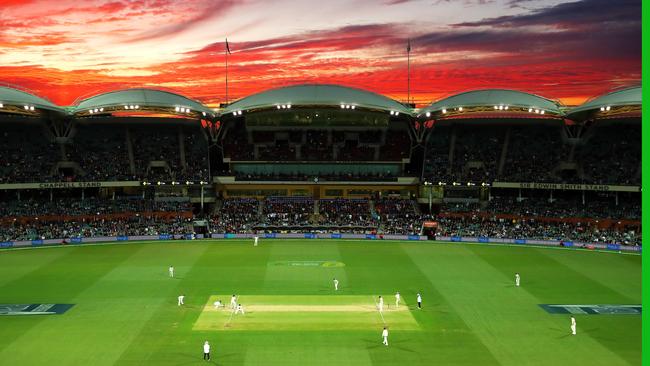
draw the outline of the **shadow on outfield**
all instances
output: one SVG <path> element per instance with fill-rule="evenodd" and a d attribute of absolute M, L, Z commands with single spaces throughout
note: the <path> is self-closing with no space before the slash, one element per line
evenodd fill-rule
<path fill-rule="evenodd" d="M 237 354 L 233 353 L 220 355 L 216 355 L 217 359 L 213 356 L 210 361 L 204 361 L 202 354 L 198 356 L 194 354 L 182 353 L 178 353 L 184 358 L 188 360 L 188 361 L 176 364 L 178 365 L 183 365 L 196 364 L 198 360 L 204 364 L 208 364 L 220 366 L 228 364 L 222 360 L 232 357 Z"/>
<path fill-rule="evenodd" d="M 389 346 L 387 347 L 382 344 L 381 339 L 377 341 L 372 341 L 368 339 L 364 339 L 365 343 L 367 344 L 366 349 L 368 350 L 384 348 L 392 348 L 411 353 L 415 353 L 415 351 L 409 348 L 403 346 L 401 345 L 407 342 L 404 340 L 392 342 L 389 339 Z"/>

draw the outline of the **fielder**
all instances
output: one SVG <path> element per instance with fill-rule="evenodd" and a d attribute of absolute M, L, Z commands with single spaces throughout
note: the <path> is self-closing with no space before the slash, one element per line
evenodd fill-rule
<path fill-rule="evenodd" d="M 172 266 L 170 266 L 168 270 L 169 274 L 169 277 L 172 278 L 174 277 L 174 267 Z"/>
<path fill-rule="evenodd" d="M 383 312 L 383 308 L 384 302 L 382 296 L 379 296 L 378 301 L 378 308 L 379 312 Z"/>
<path fill-rule="evenodd" d="M 387 327 L 384 327 L 382 333 L 383 342 L 382 343 L 386 346 L 388 346 L 388 332 Z"/>
<path fill-rule="evenodd" d="M 243 307 L 241 304 L 238 304 L 236 309 L 235 314 L 237 314 L 241 312 L 241 314 L 245 314 Z"/>
<path fill-rule="evenodd" d="M 519 287 L 520 285 L 520 277 L 519 273 L 516 273 L 515 276 L 515 281 L 516 287 Z"/>
<path fill-rule="evenodd" d="M 179 295 L 178 298 L 178 306 L 184 305 L 184 295 Z"/>
<path fill-rule="evenodd" d="M 254 246 L 257 246 L 258 244 L 259 237 L 256 235 L 254 237 Z"/>
<path fill-rule="evenodd" d="M 225 307 L 224 306 L 221 302 L 222 301 L 218 300 L 214 302 L 214 306 L 216 310 L 217 309 L 221 307 Z"/>
<path fill-rule="evenodd" d="M 418 309 L 422 309 L 421 308 L 422 299 L 420 293 L 417 294 L 417 299 Z"/>
<path fill-rule="evenodd" d="M 400 307 L 399 306 L 400 298 L 400 293 L 398 292 L 396 292 L 395 296 L 395 300 L 396 308 Z"/>
<path fill-rule="evenodd" d="M 571 318 L 571 324 L 570 328 L 572 333 L 572 335 L 576 335 L 576 321 L 574 317 L 572 315 Z"/>
<path fill-rule="evenodd" d="M 233 294 L 231 298 L 230 305 L 231 308 L 234 309 L 237 307 L 236 295 Z"/>
<path fill-rule="evenodd" d="M 204 345 L 203 346 L 203 354 L 204 352 L 203 359 L 206 360 L 210 361 L 210 346 L 208 342 L 209 341 L 205 341 Z"/>
<path fill-rule="evenodd" d="M 338 288 L 339 282 L 335 277 L 333 280 L 335 291 L 338 291 Z"/>

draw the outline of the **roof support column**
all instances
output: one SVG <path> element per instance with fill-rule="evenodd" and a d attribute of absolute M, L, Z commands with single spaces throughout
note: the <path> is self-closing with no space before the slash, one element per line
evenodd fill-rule
<path fill-rule="evenodd" d="M 455 145 L 457 136 L 456 131 L 457 131 L 457 127 L 455 125 L 452 129 L 452 132 L 450 140 L 449 148 L 447 173 L 449 174 L 453 173 L 452 172 L 454 157 Z"/>
<path fill-rule="evenodd" d="M 126 145 L 128 154 L 130 174 L 134 176 L 136 175 L 134 159 L 133 145 L 132 145 L 130 129 L 126 127 Z"/>
<path fill-rule="evenodd" d="M 501 177 L 502 176 L 504 167 L 508 150 L 510 137 L 511 133 L 511 127 L 508 127 L 506 131 L 503 144 L 497 172 L 497 177 Z"/>
<path fill-rule="evenodd" d="M 179 126 L 178 131 L 179 150 L 180 162 L 182 168 L 184 171 L 187 167 L 186 158 L 185 141 L 185 138 L 184 131 L 182 126 Z"/>

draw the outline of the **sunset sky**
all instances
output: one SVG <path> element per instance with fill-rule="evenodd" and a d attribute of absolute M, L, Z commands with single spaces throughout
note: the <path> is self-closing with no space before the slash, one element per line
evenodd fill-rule
<path fill-rule="evenodd" d="M 308 82 L 341 84 L 363 88 L 406 102 L 407 92 L 407 39 L 411 38 L 411 97 L 417 104 L 422 105 L 453 93 L 471 89 L 498 87 L 532 92 L 573 105 L 615 88 L 639 83 L 641 78 L 641 0 L 582 0 L 576 1 L 534 0 L 354 0 L 350 1 L 240 0 L 223 1 L 123 0 L 106 1 L 60 0 L 0 0 L 0 82 L 20 86 L 61 105 L 71 105 L 78 98 L 123 87 L 154 86 L 168 88 L 212 106 L 225 102 L 225 37 L 233 53 L 228 58 L 229 97 L 231 101 L 269 88 Z"/>

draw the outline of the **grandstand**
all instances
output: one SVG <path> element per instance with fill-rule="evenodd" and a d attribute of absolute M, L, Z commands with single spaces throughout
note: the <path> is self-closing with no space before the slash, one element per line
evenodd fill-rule
<path fill-rule="evenodd" d="M 0 237 L 4 247 L 97 238 L 198 235 L 220 237 L 232 234 L 328 234 L 417 236 L 421 238 L 484 237 L 592 244 L 640 245 L 641 87 L 613 91 L 572 109 L 538 95 L 503 89 L 474 90 L 443 98 L 419 109 L 368 91 L 336 85 L 306 84 L 267 90 L 214 110 L 172 91 L 150 88 L 120 89 L 80 99 L 72 106 L 61 107 L 30 93 L 8 86 L 0 87 L 0 197 L 5 204 L 0 211 Z"/>

